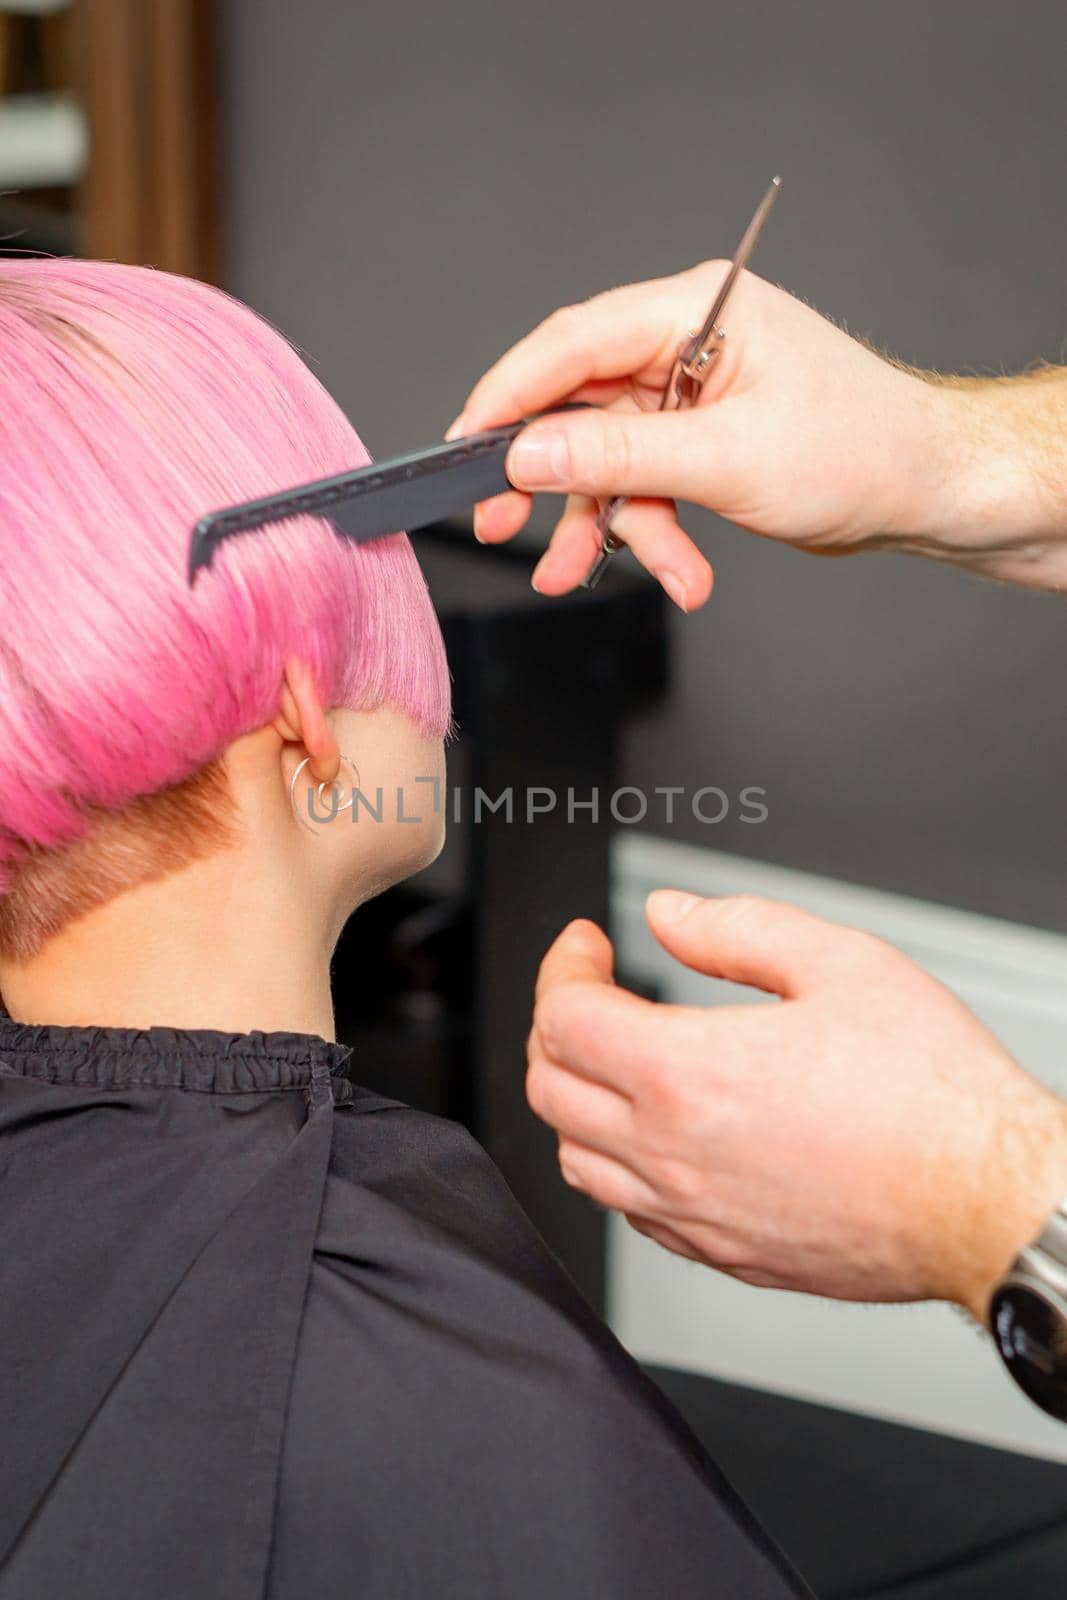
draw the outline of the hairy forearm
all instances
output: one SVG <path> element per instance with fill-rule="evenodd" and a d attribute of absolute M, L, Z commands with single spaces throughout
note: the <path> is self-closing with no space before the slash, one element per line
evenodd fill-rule
<path fill-rule="evenodd" d="M 1035 1241 L 1058 1205 L 1067 1197 L 1067 1104 L 1030 1079 L 1001 1111 L 993 1156 L 987 1159 L 980 1186 L 982 1202 L 978 1228 L 972 1237 L 980 1242 L 967 1260 L 968 1230 L 961 1225 L 958 1235 L 964 1252 L 959 1280 L 965 1287 L 959 1298 L 976 1319 L 987 1326 L 991 1295 L 1023 1249 Z"/>
<path fill-rule="evenodd" d="M 942 489 L 929 532 L 938 545 L 934 550 L 920 532 L 914 547 L 1005 581 L 1041 588 L 1067 590 L 1067 367 L 1045 366 L 1011 377 L 983 378 L 917 373 L 936 394 L 935 414 L 939 421 L 931 446 L 940 452 Z"/>

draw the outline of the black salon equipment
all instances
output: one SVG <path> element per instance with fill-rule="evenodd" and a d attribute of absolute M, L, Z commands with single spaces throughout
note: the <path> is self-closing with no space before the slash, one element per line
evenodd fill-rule
<path fill-rule="evenodd" d="M 605 1216 L 559 1179 L 554 1136 L 528 1109 L 524 1092 L 525 1046 L 537 967 L 550 942 L 569 920 L 582 915 L 608 926 L 612 825 L 608 803 L 618 775 L 621 737 L 629 719 L 662 703 L 667 681 L 666 603 L 658 586 L 635 566 L 615 573 L 597 592 L 548 601 L 529 588 L 534 555 L 520 543 L 487 553 L 472 542 L 470 530 L 446 525 L 422 532 L 417 547 L 443 627 L 453 678 L 459 740 L 449 751 L 449 840 L 436 866 L 358 912 L 336 953 L 334 990 L 339 1038 L 355 1046 L 354 1075 L 363 1056 L 378 1069 L 372 1086 L 405 1101 L 466 1122 L 498 1163 L 522 1204 L 594 1305 L 603 1310 L 605 1285 Z M 599 818 L 587 803 L 599 795 Z"/>
<path fill-rule="evenodd" d="M 1060 1600 L 1067 1571 L 1067 1466 L 687 1372 L 650 1368 L 649 1373 L 683 1415 L 774 1540 L 785 1550 L 821 1600 Z M 990 1384 L 1005 1381 L 990 1358 Z"/>

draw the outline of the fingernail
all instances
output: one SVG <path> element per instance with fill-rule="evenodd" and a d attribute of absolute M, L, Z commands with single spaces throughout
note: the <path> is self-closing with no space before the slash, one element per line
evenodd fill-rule
<path fill-rule="evenodd" d="M 449 427 L 444 436 L 446 441 L 450 441 L 463 435 L 466 427 L 466 421 L 465 414 L 461 413 L 452 423 Z"/>
<path fill-rule="evenodd" d="M 688 610 L 688 598 L 686 586 L 678 576 L 669 571 L 658 574 L 659 581 L 665 591 L 678 608 L 687 614 Z"/>
<path fill-rule="evenodd" d="M 557 429 L 530 429 L 519 436 L 511 447 L 506 464 L 507 474 L 512 483 L 524 488 L 542 488 L 563 485 L 569 476 L 569 453 L 566 435 Z"/>
<path fill-rule="evenodd" d="M 479 542 L 485 542 L 483 529 L 484 523 L 484 517 L 479 506 L 473 511 L 472 522 L 472 527 L 475 538 Z"/>
<path fill-rule="evenodd" d="M 668 922 L 676 922 L 690 913 L 701 901 L 701 897 L 693 894 L 672 890 L 656 890 L 649 895 L 646 902 L 646 911 L 657 920 Z"/>
<path fill-rule="evenodd" d="M 541 593 L 540 580 L 543 570 L 546 565 L 547 558 L 543 557 L 536 565 L 531 576 L 531 586 L 536 592 Z"/>

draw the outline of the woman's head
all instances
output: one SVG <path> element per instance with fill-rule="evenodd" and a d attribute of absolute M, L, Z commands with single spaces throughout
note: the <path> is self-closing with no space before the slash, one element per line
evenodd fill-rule
<path fill-rule="evenodd" d="M 207 510 L 365 463 L 368 454 L 344 416 L 286 342 L 253 313 L 218 290 L 155 271 L 99 262 L 19 259 L 0 263 L 0 892 L 0 953 L 24 957 L 74 914 L 221 842 L 226 832 L 226 779 L 219 760 L 235 740 L 270 723 L 278 712 L 287 661 L 304 662 L 324 707 L 362 711 L 393 706 L 427 739 L 440 740 L 449 722 L 449 687 L 441 637 L 415 557 L 403 535 L 359 547 L 337 537 L 325 520 L 304 517 L 229 543 L 190 591 L 185 569 L 191 525 Z M 99 836 L 106 860 L 86 863 L 78 844 Z"/>

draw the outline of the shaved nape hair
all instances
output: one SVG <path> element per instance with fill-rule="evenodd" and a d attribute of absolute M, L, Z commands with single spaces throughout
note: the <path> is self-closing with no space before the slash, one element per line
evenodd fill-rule
<path fill-rule="evenodd" d="M 370 458 L 350 423 L 286 341 L 252 311 L 221 291 L 162 272 L 92 260 L 0 260 L 0 935 L 0 954 L 24 961 L 65 921 L 226 841 L 226 793 L 217 762 L 230 743 L 276 716 L 286 660 L 294 654 L 309 664 L 326 707 L 398 707 L 427 735 L 444 734 L 450 722 L 450 687 L 440 630 L 410 544 L 403 534 L 359 546 L 338 537 L 324 518 L 300 517 L 228 543 L 190 590 L 186 564 L 192 526 L 204 512 L 365 464 Z"/>

